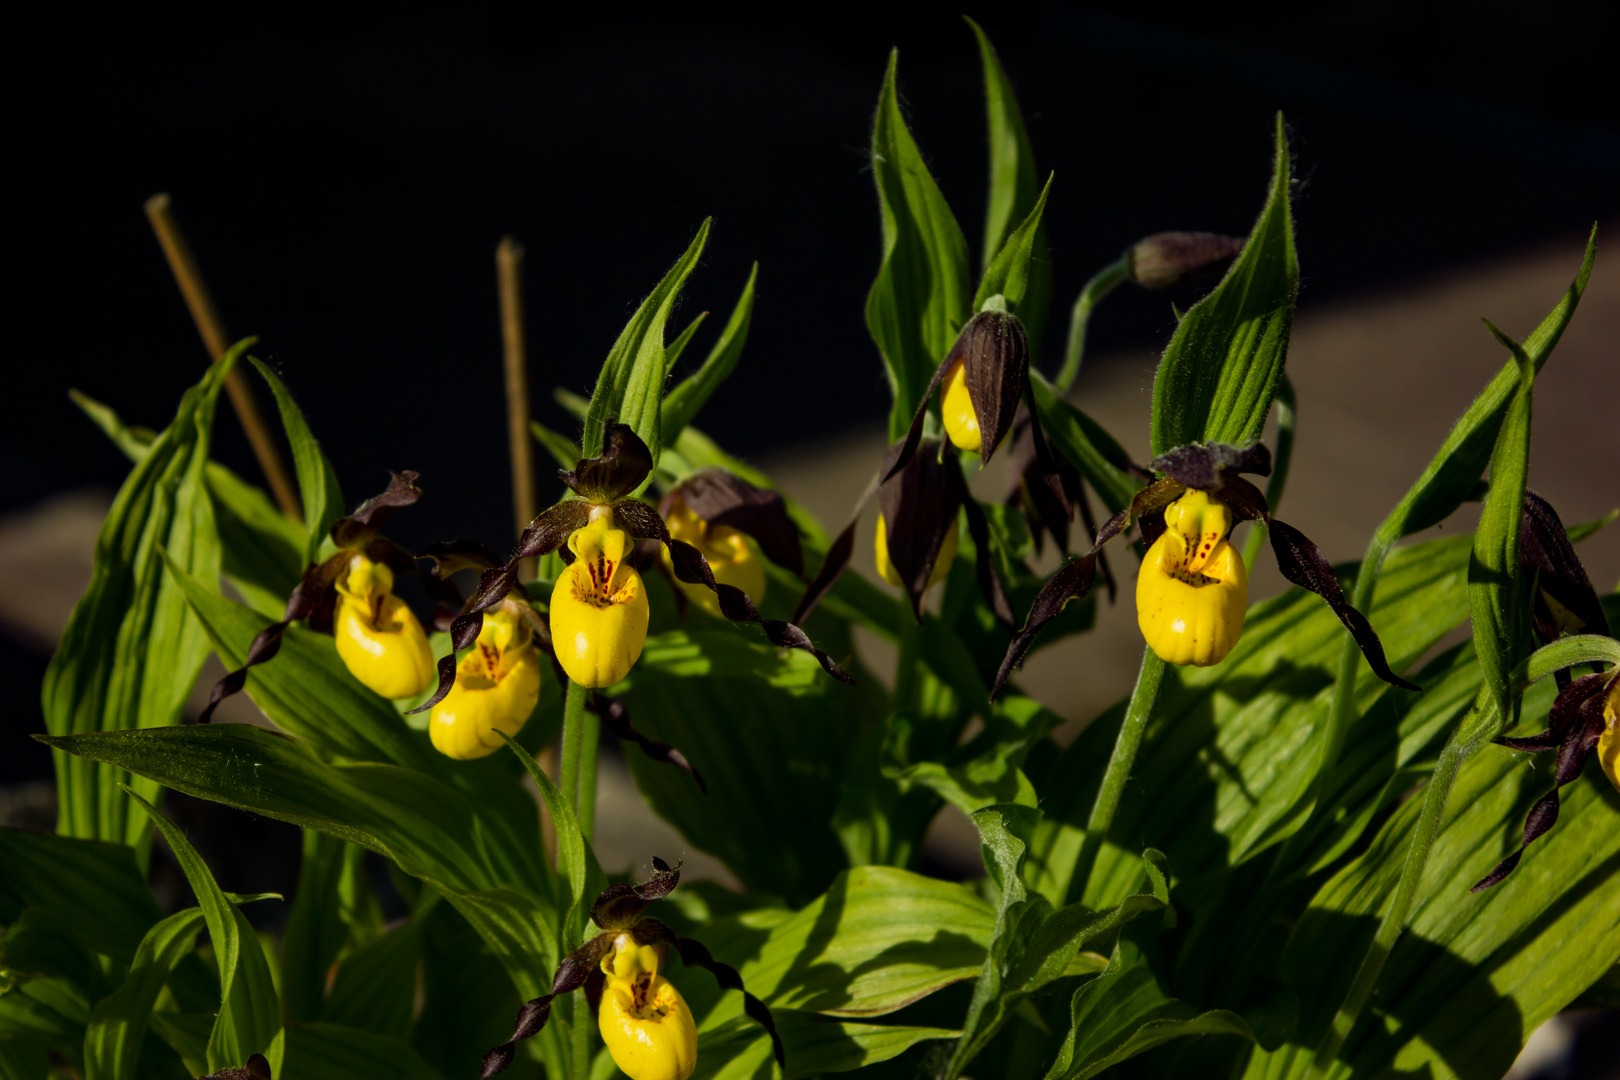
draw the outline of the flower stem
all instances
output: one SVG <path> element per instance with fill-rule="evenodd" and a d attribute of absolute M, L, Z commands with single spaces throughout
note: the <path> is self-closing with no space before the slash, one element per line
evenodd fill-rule
<path fill-rule="evenodd" d="M 599 738 L 599 717 L 585 708 L 587 690 L 570 679 L 567 688 L 563 726 L 560 788 L 573 806 L 582 836 L 589 842 L 593 833 L 597 774 L 597 753 Z"/>
<path fill-rule="evenodd" d="M 1418 826 L 1409 847 L 1395 896 L 1361 962 L 1349 991 L 1317 1048 L 1307 1080 L 1326 1076 L 1370 997 L 1385 964 L 1407 922 L 1433 846 L 1437 838 L 1450 792 L 1463 761 L 1499 728 L 1488 690 L 1482 688 L 1468 716 L 1456 729 L 1444 749 L 1425 792 Z"/>
<path fill-rule="evenodd" d="M 920 691 L 920 661 L 922 645 L 922 626 L 914 617 L 906 598 L 902 595 L 897 604 L 897 623 L 896 627 L 898 650 L 895 673 L 893 699 L 893 709 L 896 713 L 914 710 L 917 705 Z"/>
<path fill-rule="evenodd" d="M 1090 815 L 1074 880 L 1082 882 L 1088 889 L 1098 854 L 1114 819 L 1161 685 L 1165 662 L 1150 648 L 1145 647 L 1139 675 Z"/>
<path fill-rule="evenodd" d="M 1093 308 L 1127 277 L 1129 270 L 1126 259 L 1122 257 L 1101 270 L 1087 282 L 1072 309 L 1068 338 L 1063 365 L 1054 384 L 1060 396 L 1073 385 L 1079 373 L 1083 356 L 1089 316 Z"/>

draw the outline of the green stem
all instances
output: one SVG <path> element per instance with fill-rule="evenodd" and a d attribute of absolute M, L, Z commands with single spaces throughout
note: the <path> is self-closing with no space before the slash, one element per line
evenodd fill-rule
<path fill-rule="evenodd" d="M 1326 1076 L 1371 995 L 1384 966 L 1406 924 L 1443 819 L 1445 807 L 1461 764 L 1496 729 L 1496 711 L 1485 688 L 1481 690 L 1468 717 L 1459 725 L 1443 751 L 1426 790 L 1418 826 L 1409 847 L 1395 895 L 1339 1009 L 1315 1053 L 1308 1080 Z"/>
<path fill-rule="evenodd" d="M 1079 373 L 1083 356 L 1089 318 L 1092 309 L 1129 275 L 1129 267 L 1126 258 L 1122 257 L 1101 270 L 1086 283 L 1072 309 L 1068 339 L 1063 365 L 1054 384 L 1060 396 L 1073 385 Z"/>
<path fill-rule="evenodd" d="M 1089 818 L 1074 880 L 1082 882 L 1088 892 L 1096 858 L 1111 827 L 1127 783 L 1162 681 L 1166 663 L 1150 648 L 1145 647 L 1139 675 Z"/>
<path fill-rule="evenodd" d="M 570 679 L 567 689 L 563 727 L 563 744 L 559 787 L 574 808 L 581 833 L 588 842 L 593 833 L 597 774 L 597 753 L 599 738 L 599 718 L 585 708 L 587 690 Z"/>
<path fill-rule="evenodd" d="M 920 660 L 922 648 L 922 626 L 913 615 L 908 600 L 902 595 L 897 604 L 897 631 L 898 653 L 894 678 L 893 712 L 913 711 L 917 707 L 921 681 Z"/>

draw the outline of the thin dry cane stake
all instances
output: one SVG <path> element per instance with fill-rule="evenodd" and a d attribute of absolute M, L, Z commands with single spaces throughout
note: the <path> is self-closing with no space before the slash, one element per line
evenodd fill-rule
<path fill-rule="evenodd" d="M 217 362 L 227 351 L 229 344 L 223 323 L 191 250 L 173 213 L 171 201 L 167 193 L 158 193 L 145 202 L 145 210 L 212 361 Z M 279 506 L 285 514 L 302 521 L 302 510 L 298 495 L 244 376 L 238 368 L 227 375 L 226 388 L 234 408 Z"/>

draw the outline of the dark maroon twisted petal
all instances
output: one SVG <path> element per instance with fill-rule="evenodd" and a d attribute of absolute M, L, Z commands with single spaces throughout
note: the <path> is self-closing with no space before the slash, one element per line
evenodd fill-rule
<path fill-rule="evenodd" d="M 705 946 L 696 939 L 678 936 L 658 919 L 649 918 L 638 921 L 631 931 L 637 941 L 647 945 L 657 943 L 674 946 L 685 967 L 699 967 L 711 972 L 722 989 L 737 990 L 743 994 L 745 1013 L 765 1028 L 772 1041 L 773 1053 L 779 1067 L 785 1068 L 785 1051 L 769 1007 L 747 990 L 738 971 L 734 967 L 714 959 Z"/>
<path fill-rule="evenodd" d="M 646 756 L 656 761 L 674 765 L 688 772 L 696 782 L 703 794 L 707 795 L 707 788 L 702 776 L 680 750 L 670 745 L 649 738 L 634 728 L 627 709 L 622 700 L 593 692 L 591 699 L 592 710 L 600 717 L 604 726 L 620 740 L 637 744 Z"/>

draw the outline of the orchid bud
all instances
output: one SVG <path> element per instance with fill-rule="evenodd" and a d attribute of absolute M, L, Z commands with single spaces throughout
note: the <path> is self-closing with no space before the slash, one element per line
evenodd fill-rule
<path fill-rule="evenodd" d="M 1245 239 L 1204 232 L 1166 232 L 1153 235 L 1138 241 L 1127 250 L 1125 257 L 1131 279 L 1140 286 L 1151 289 L 1167 288 L 1189 278 L 1196 277 L 1216 269 L 1236 256 L 1244 247 Z"/>
<path fill-rule="evenodd" d="M 757 604 L 763 600 L 766 588 L 765 566 L 748 537 L 737 529 L 707 521 L 699 516 L 677 496 L 670 499 L 664 510 L 664 518 L 670 537 L 690 544 L 703 554 L 717 582 L 738 587 Z M 717 617 L 724 617 L 716 593 L 704 585 L 675 581 L 690 602 Z M 667 547 L 660 547 L 663 564 L 674 578 L 674 564 Z"/>
<path fill-rule="evenodd" d="M 899 588 L 905 588 L 905 582 L 890 561 L 886 520 L 879 513 L 875 533 L 875 559 L 878 572 L 884 581 Z M 958 529 L 953 522 L 951 527 L 947 530 L 924 587 L 925 591 L 944 579 L 948 574 L 957 552 L 959 544 Z"/>
<path fill-rule="evenodd" d="M 1012 429 L 1016 409 L 1028 379 L 1029 349 L 1026 331 L 1017 317 L 1004 310 L 989 307 L 977 314 L 963 327 L 943 373 L 941 406 L 943 423 L 949 440 L 961 450 L 979 453 L 986 463 Z"/>
<path fill-rule="evenodd" d="M 486 615 L 474 646 L 458 667 L 456 681 L 446 697 L 432 708 L 429 730 L 434 747 L 450 758 L 465 760 L 483 757 L 502 746 L 501 733 L 515 737 L 537 705 L 541 681 L 540 661 L 528 626 L 514 603 L 509 601 Z"/>
<path fill-rule="evenodd" d="M 338 654 L 353 676 L 380 696 L 391 699 L 406 699 L 420 694 L 435 682 L 433 654 L 423 629 L 415 614 L 392 593 L 394 575 L 388 566 L 356 553 L 349 561 L 345 575 L 336 582 L 339 602 L 333 623 Z"/>
<path fill-rule="evenodd" d="M 1139 570 L 1136 598 L 1139 627 L 1148 645 L 1167 663 L 1207 666 L 1219 663 L 1234 647 L 1240 635 L 1247 608 L 1247 575 L 1244 561 L 1228 541 L 1234 518 L 1230 509 L 1201 490 L 1189 490 L 1164 509 L 1165 530 L 1153 544 Z"/>
<path fill-rule="evenodd" d="M 686 1080 L 695 1067 L 697 1052 L 696 1024 L 684 999 L 670 982 L 659 973 L 659 948 L 637 942 L 631 933 L 621 931 L 614 940 L 613 951 L 603 957 L 599 967 L 605 978 L 598 1013 L 599 1031 L 615 1064 L 632 1080 Z"/>
<path fill-rule="evenodd" d="M 557 580 L 550 599 L 550 629 L 557 658 L 570 679 L 584 688 L 605 688 L 621 680 L 639 658 L 647 633 L 650 610 L 641 576 L 626 562 L 635 542 L 627 533 L 612 526 L 612 515 L 592 513 L 592 520 L 571 535 L 567 542 L 574 559 Z"/>

